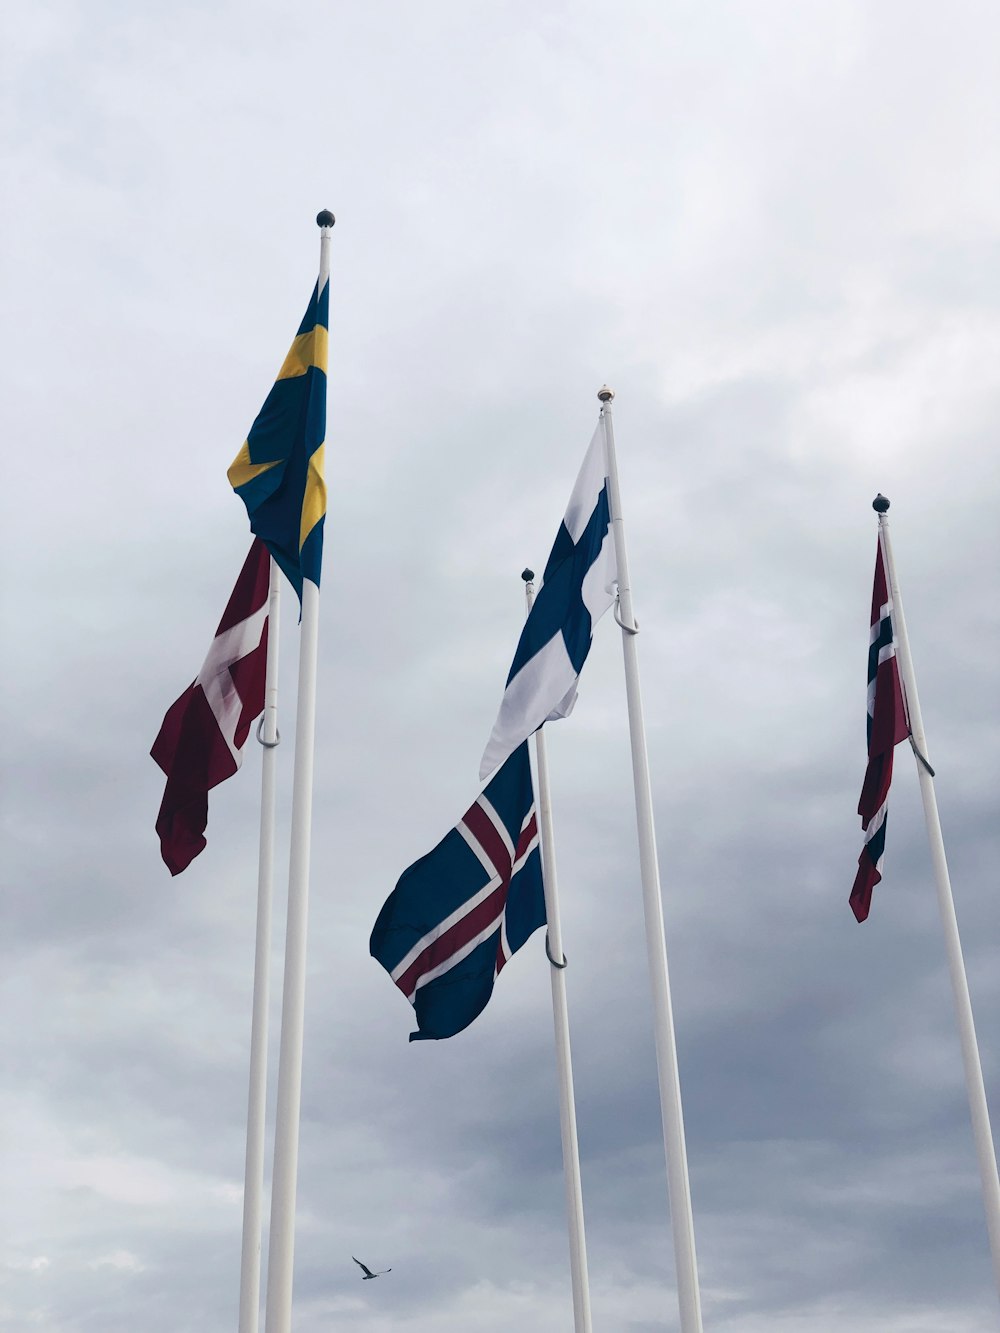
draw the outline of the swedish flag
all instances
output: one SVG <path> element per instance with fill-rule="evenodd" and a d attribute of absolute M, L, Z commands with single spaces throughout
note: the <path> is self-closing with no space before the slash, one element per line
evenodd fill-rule
<path fill-rule="evenodd" d="M 304 317 L 276 381 L 227 475 L 231 484 L 246 505 L 252 531 L 260 537 L 301 598 L 304 578 L 319 586 L 326 501 L 324 466 L 328 340 L 329 281 L 320 293 L 317 284 Z"/>

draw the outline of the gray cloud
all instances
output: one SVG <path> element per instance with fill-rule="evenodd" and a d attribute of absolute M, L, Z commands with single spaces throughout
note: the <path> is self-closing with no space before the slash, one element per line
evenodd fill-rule
<path fill-rule="evenodd" d="M 4 1177 L 0 1325 L 49 1333 L 198 1333 L 236 1322 L 254 917 L 258 759 L 212 795 L 207 852 L 172 882 L 152 834 L 163 783 L 147 752 L 165 708 L 196 673 L 247 544 L 245 520 L 223 477 L 278 368 L 313 281 L 316 209 L 335 209 L 326 532 L 294 1326 L 448 1333 L 567 1327 L 571 1318 L 548 982 L 539 939 L 514 958 L 482 1018 L 450 1043 L 407 1045 L 411 1014 L 367 950 L 370 925 L 396 877 L 466 809 L 523 614 L 520 569 L 542 568 L 607 380 L 614 384 L 706 1325 L 721 1332 L 975 1333 L 994 1327 L 996 1306 L 945 962 L 913 763 L 901 746 L 890 806 L 886 869 L 869 923 L 858 929 L 846 904 L 860 843 L 864 671 L 877 490 L 887 493 L 990 1098 L 997 1085 L 996 722 L 1000 292 L 1000 185 L 986 130 L 996 119 L 996 19 L 969 3 L 940 16 L 905 5 L 720 6 L 421 6 L 174 6 L 160 14 L 56 0 L 10 24 L 5 231 L 4 425 L 12 467 L 3 498 L 5 664 Z M 619 649 L 611 621 L 600 626 L 574 715 L 550 741 L 595 1327 L 638 1333 L 677 1325 Z M 282 734 L 294 734 L 295 614 L 287 598 L 282 618 Z M 273 948 L 271 1120 L 277 1059 L 284 900 L 278 890 Z M 281 838 L 287 839 L 291 744 L 279 750 Z M 394 1272 L 359 1287 L 351 1253 Z"/>

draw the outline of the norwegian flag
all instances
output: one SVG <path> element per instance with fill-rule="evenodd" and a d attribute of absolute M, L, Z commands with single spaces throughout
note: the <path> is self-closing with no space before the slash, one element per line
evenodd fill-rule
<path fill-rule="evenodd" d="M 370 951 L 414 1007 L 419 1030 L 409 1040 L 449 1038 L 468 1026 L 487 1005 L 496 978 L 511 956 L 546 919 L 533 790 L 526 741 L 517 748 L 458 823 L 432 851 L 406 869 L 380 912 L 371 936 Z"/>
<path fill-rule="evenodd" d="M 255 538 L 198 677 L 168 709 L 150 753 L 168 779 L 156 823 L 163 859 L 173 876 L 181 873 L 206 846 L 205 832 L 208 818 L 208 790 L 237 772 L 252 723 L 264 709 L 270 556 L 262 541 Z"/>
<path fill-rule="evenodd" d="M 896 658 L 892 621 L 892 601 L 886 580 L 881 535 L 877 548 L 871 618 L 867 706 L 868 763 L 858 808 L 865 834 L 865 840 L 849 902 L 859 923 L 864 921 L 869 913 L 873 888 L 880 881 L 885 842 L 887 801 L 892 776 L 894 747 L 909 735 L 909 731 Z"/>

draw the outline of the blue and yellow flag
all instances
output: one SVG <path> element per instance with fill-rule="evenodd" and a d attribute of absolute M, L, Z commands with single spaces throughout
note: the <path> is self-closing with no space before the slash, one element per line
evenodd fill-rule
<path fill-rule="evenodd" d="M 303 578 L 319 586 L 326 501 L 324 470 L 328 337 L 329 281 L 320 294 L 317 287 L 276 381 L 227 475 L 231 484 L 246 505 L 252 531 L 260 537 L 301 598 Z"/>

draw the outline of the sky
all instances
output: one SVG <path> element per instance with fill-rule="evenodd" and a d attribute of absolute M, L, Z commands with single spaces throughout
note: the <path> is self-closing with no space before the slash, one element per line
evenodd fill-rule
<path fill-rule="evenodd" d="M 294 1307 L 296 1333 L 536 1333 L 573 1327 L 549 983 L 540 934 L 512 959 L 482 1017 L 449 1042 L 408 1044 L 411 1010 L 367 951 L 371 925 L 402 870 L 434 845 L 468 807 L 524 613 L 522 567 L 542 568 L 598 415 L 597 389 L 611 384 L 643 687 L 704 1321 L 713 1333 L 976 1333 L 997 1327 L 997 1305 L 944 948 L 913 761 L 898 750 L 883 881 L 863 927 L 847 907 L 862 837 L 856 807 L 865 764 L 865 682 L 877 491 L 887 497 L 989 1099 L 1000 1119 L 1000 918 L 997 911 L 1000 414 L 1000 11 L 988 1 L 736 0 L 316 4 L 42 0 L 3 19 L 3 496 L 4 707 L 0 1327 L 13 1333 L 202 1333 L 236 1327 L 255 915 L 259 754 L 211 796 L 207 850 L 176 880 L 163 867 L 153 829 L 163 777 L 147 753 L 167 707 L 196 674 L 248 547 L 247 517 L 224 475 L 275 378 L 316 277 L 319 209 L 333 210 L 329 424 Z M 619 629 L 600 622 L 572 718 L 547 728 L 595 1328 L 615 1333 L 676 1330 L 678 1314 L 656 1077 Z M 281 745 L 268 1116 L 273 1133 L 292 745 Z M 290 596 L 281 622 L 281 731 L 294 735 L 297 628 Z M 393 1274 L 362 1286 L 351 1255 Z"/>

